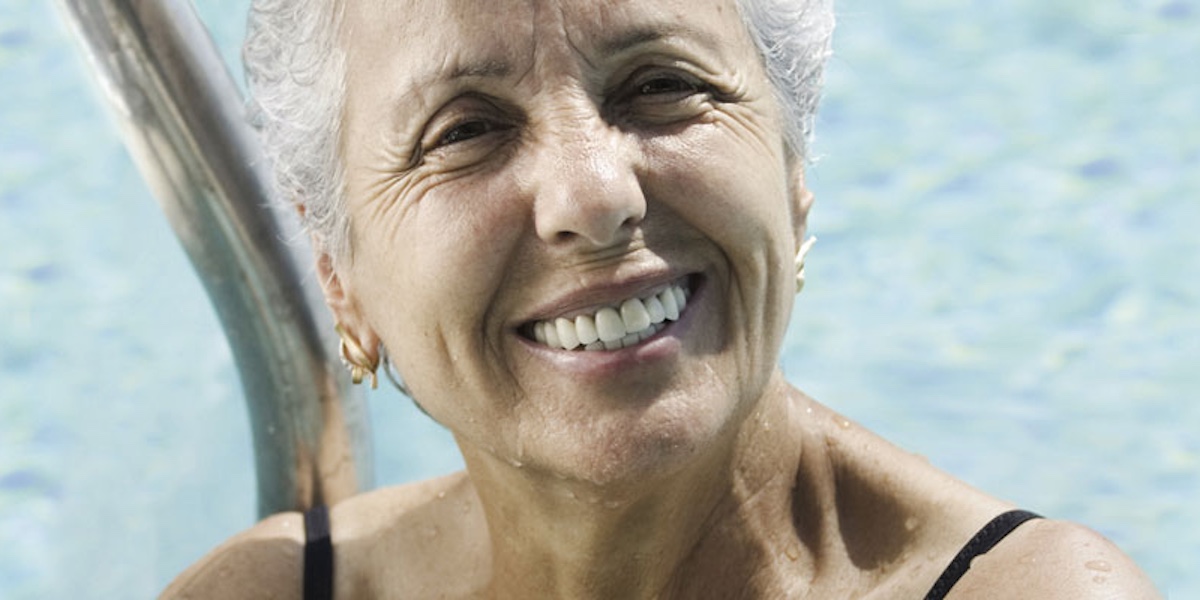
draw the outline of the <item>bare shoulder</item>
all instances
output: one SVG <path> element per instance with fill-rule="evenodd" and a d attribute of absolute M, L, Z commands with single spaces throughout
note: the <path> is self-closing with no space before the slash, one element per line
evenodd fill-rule
<path fill-rule="evenodd" d="M 1126 555 L 1111 542 L 1095 531 L 1071 522 L 1051 520 L 1034 520 L 1020 527 L 992 550 L 973 561 L 970 570 L 948 595 L 949 599 L 970 598 L 1007 599 L 1028 598 L 1056 598 L 1109 600 L 1126 599 L 1157 599 L 1162 597 L 1142 570 Z"/>
<path fill-rule="evenodd" d="M 431 563 L 443 571 L 456 563 L 445 557 L 464 556 L 459 550 L 472 522 L 469 516 L 481 513 L 465 474 L 454 475 L 372 491 L 342 501 L 330 509 L 331 536 L 334 546 L 335 597 L 372 597 L 375 590 L 406 591 L 401 597 L 422 597 L 406 590 L 421 590 L 425 574 L 433 574 L 425 563 Z M 299 511 L 273 515 L 226 541 L 178 576 L 162 594 L 161 599 L 299 599 L 303 593 L 304 517 Z"/>
<path fill-rule="evenodd" d="M 848 551 L 857 558 L 856 565 L 893 565 L 881 570 L 876 597 L 909 597 L 920 588 L 927 590 L 942 569 L 969 538 L 994 516 L 1015 507 L 939 470 L 923 458 L 895 446 L 831 410 L 802 397 L 802 406 L 831 459 L 836 476 L 839 532 Z M 1048 598 L 1112 600 L 1162 598 L 1148 578 L 1125 553 L 1098 533 L 1072 522 L 1038 519 L 1022 524 L 989 552 L 975 559 L 966 575 L 951 589 L 948 599 L 987 599 Z M 918 555 L 927 560 L 907 560 Z"/>
<path fill-rule="evenodd" d="M 331 517 L 337 577 L 335 597 L 456 598 L 475 596 L 490 576 L 489 546 L 483 512 L 470 480 L 463 472 L 435 479 L 384 489 L 354 497 L 334 507 Z"/>
<path fill-rule="evenodd" d="M 303 517 L 300 513 L 290 512 L 271 516 L 222 544 L 178 576 L 160 597 L 164 599 L 253 598 L 287 599 L 300 597 L 304 539 Z"/>
<path fill-rule="evenodd" d="M 446 476 L 382 488 L 354 496 L 334 506 L 331 511 L 334 540 L 359 538 L 365 536 L 370 537 L 393 523 L 420 517 L 427 510 L 435 508 L 445 500 L 467 500 L 475 498 L 469 480 L 464 472 L 458 472 Z"/>

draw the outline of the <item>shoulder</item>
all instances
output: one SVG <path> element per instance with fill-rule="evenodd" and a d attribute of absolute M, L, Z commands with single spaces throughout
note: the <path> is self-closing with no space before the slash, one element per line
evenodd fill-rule
<path fill-rule="evenodd" d="M 384 489 L 357 496 L 339 504 L 331 511 L 332 535 L 335 549 L 338 597 L 371 597 L 384 596 L 412 598 L 470 597 L 488 580 L 490 565 L 486 521 L 473 487 L 464 472 L 435 479 Z"/>
<path fill-rule="evenodd" d="M 403 590 L 424 589 L 425 574 L 439 574 L 459 563 L 452 559 L 472 556 L 460 551 L 482 513 L 468 479 L 462 473 L 373 491 L 349 498 L 330 508 L 330 522 L 334 553 L 337 597 L 369 597 L 373 589 Z M 285 600 L 302 597 L 305 533 L 303 513 L 289 512 L 270 516 L 249 529 L 229 539 L 178 576 L 162 594 L 161 599 L 266 598 Z M 406 593 L 402 597 L 423 597 Z"/>
<path fill-rule="evenodd" d="M 972 562 L 971 568 L 946 598 L 953 600 L 961 598 L 1060 598 L 1105 600 L 1162 598 L 1149 579 L 1134 562 L 1111 542 L 1095 531 L 1071 522 L 1040 519 L 1025 523 L 993 549 Z"/>
<path fill-rule="evenodd" d="M 164 599 L 251 598 L 299 598 L 301 593 L 301 580 L 303 565 L 303 548 L 305 541 L 303 518 L 302 513 L 290 512 L 270 516 L 251 528 L 226 541 L 177 577 L 160 597 Z"/>
<path fill-rule="evenodd" d="M 382 488 L 354 496 L 332 507 L 330 514 L 335 544 L 339 539 L 358 539 L 375 535 L 398 521 L 404 522 L 427 517 L 430 511 L 437 511 L 446 500 L 464 502 L 474 498 L 473 490 L 465 473 L 459 472 L 437 478 Z"/>
<path fill-rule="evenodd" d="M 815 425 L 809 432 L 821 440 L 836 481 L 840 533 L 848 550 L 859 556 L 858 564 L 890 565 L 906 556 L 926 556 L 928 561 L 910 561 L 900 577 L 883 578 L 880 589 L 888 591 L 886 597 L 898 597 L 893 586 L 914 587 L 916 580 L 932 584 L 938 573 L 979 527 L 1012 505 L 980 491 L 935 468 L 927 460 L 903 450 L 806 397 L 801 397 L 805 413 Z M 1039 519 L 1022 524 L 989 552 L 974 559 L 968 572 L 947 595 L 948 600 L 967 599 L 1066 598 L 1073 599 L 1161 599 L 1146 575 L 1110 541 L 1090 529 L 1071 522 Z"/>

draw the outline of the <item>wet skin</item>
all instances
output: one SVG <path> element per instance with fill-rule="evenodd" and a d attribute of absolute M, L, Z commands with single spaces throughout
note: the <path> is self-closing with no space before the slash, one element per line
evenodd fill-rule
<path fill-rule="evenodd" d="M 350 78 L 343 139 L 353 254 L 334 261 L 334 310 L 367 347 L 386 345 L 420 404 L 454 432 L 468 454 L 562 477 L 600 483 L 630 480 L 676 468 L 729 433 L 756 403 L 773 371 L 792 302 L 791 266 L 804 216 L 801 170 L 785 151 L 779 113 L 757 56 L 731 2 L 448 2 L 438 11 L 390 2 L 361 2 L 348 7 L 345 24 Z M 539 345 L 522 329 L 537 321 L 594 310 L 684 280 L 694 296 L 682 319 L 637 347 L 607 352 L 570 352 Z"/>
<path fill-rule="evenodd" d="M 341 140 L 352 248 L 348 255 L 318 256 L 317 269 L 335 318 L 368 350 L 385 345 L 421 406 L 455 434 L 468 472 L 364 494 L 333 507 L 338 597 L 423 598 L 920 598 L 961 545 L 989 519 L 1012 505 L 974 490 L 816 403 L 786 383 L 776 364 L 795 289 L 793 266 L 810 201 L 799 160 L 785 149 L 779 109 L 732 0 L 428 0 L 347 2 L 340 32 L 349 72 Z M 1046 520 L 1024 526 L 969 574 L 956 598 L 1102 598 L 1155 597 L 1143 574 L 1103 538 L 1077 525 Z M 176 580 L 166 597 L 299 597 L 303 519 L 291 513 L 272 517 L 218 549 Z M 690 293 L 684 313 L 651 336 L 619 350 L 564 350 L 537 341 L 536 324 L 591 314 L 678 285 Z M 1102 586 L 1086 564 L 1113 567 Z"/>

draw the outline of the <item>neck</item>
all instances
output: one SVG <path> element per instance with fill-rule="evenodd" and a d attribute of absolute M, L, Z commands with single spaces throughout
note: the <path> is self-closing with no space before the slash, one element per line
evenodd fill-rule
<path fill-rule="evenodd" d="M 486 513 L 493 554 L 492 596 L 496 598 L 557 597 L 586 598 L 653 598 L 700 595 L 719 597 L 722 586 L 737 586 L 726 595 L 741 595 L 749 583 L 771 587 L 773 566 L 799 560 L 803 552 L 796 536 L 791 498 L 800 456 L 800 441 L 795 429 L 788 389 L 780 376 L 775 378 L 753 412 L 708 452 L 671 473 L 600 486 L 541 474 L 531 469 L 516 468 L 488 454 L 464 450 L 468 468 Z"/>

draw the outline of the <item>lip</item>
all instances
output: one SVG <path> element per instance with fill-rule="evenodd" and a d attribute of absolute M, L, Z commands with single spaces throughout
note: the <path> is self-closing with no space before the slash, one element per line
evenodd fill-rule
<path fill-rule="evenodd" d="M 637 297 L 642 298 L 660 292 L 673 284 L 681 282 L 691 291 L 695 292 L 701 277 L 699 273 L 669 274 L 656 273 L 628 279 L 620 282 L 597 286 L 590 286 L 554 299 L 538 307 L 527 317 L 520 319 L 516 327 L 519 334 L 526 338 L 523 332 L 535 322 L 555 319 L 560 317 L 571 318 L 584 314 L 592 314 L 604 307 L 616 305 L 629 298 Z"/>
<path fill-rule="evenodd" d="M 649 292 L 685 279 L 690 293 L 687 310 L 676 320 L 651 337 L 632 347 L 602 351 L 586 351 L 555 349 L 539 343 L 519 331 L 513 332 L 523 347 L 535 356 L 577 376 L 601 378 L 627 373 L 633 368 L 649 366 L 678 354 L 683 345 L 683 339 L 705 306 L 706 280 L 699 272 L 667 278 L 654 278 L 653 282 L 630 283 L 605 289 L 598 293 L 604 299 L 592 302 L 588 293 L 571 295 L 563 299 L 562 304 L 572 307 L 561 312 L 537 313 L 555 315 L 571 314 L 571 310 L 586 311 L 590 306 L 603 307 L 645 291 Z M 523 322 L 522 326 L 550 317 L 542 317 Z"/>

